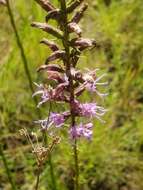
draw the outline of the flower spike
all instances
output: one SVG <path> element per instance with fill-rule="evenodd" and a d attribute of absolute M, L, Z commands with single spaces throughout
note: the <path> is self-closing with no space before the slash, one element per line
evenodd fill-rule
<path fill-rule="evenodd" d="M 47 45 L 52 52 L 45 61 L 45 65 L 40 66 L 37 71 L 40 72 L 44 71 L 45 80 L 43 85 L 37 85 L 37 90 L 33 96 L 38 95 L 40 96 L 40 101 L 38 107 L 50 101 L 50 105 L 55 104 L 61 104 L 61 109 L 64 108 L 66 109 L 58 113 L 54 111 L 48 113 L 48 117 L 46 119 L 37 121 L 36 123 L 40 124 L 42 128 L 45 132 L 49 132 L 55 135 L 56 132 L 65 126 L 68 126 L 64 129 L 70 134 L 71 140 L 73 140 L 73 146 L 75 161 L 75 176 L 73 176 L 74 181 L 76 190 L 80 189 L 78 181 L 79 177 L 78 174 L 80 170 L 78 168 L 78 157 L 77 140 L 80 138 L 85 138 L 91 140 L 93 132 L 93 124 L 90 119 L 96 119 L 105 122 L 102 118 L 107 111 L 107 109 L 105 109 L 96 102 L 80 102 L 80 98 L 84 92 L 92 94 L 94 93 L 103 98 L 106 94 L 98 92 L 98 86 L 103 86 L 108 84 L 101 79 L 105 76 L 103 74 L 98 78 L 96 73 L 97 69 L 85 70 L 81 66 L 81 70 L 77 69 L 77 65 L 80 57 L 84 50 L 88 48 L 98 47 L 96 41 L 91 39 L 85 38 L 82 37 L 82 30 L 79 25 L 79 23 L 88 7 L 88 3 L 84 3 L 83 4 L 84 0 L 70 0 L 71 2 L 67 4 L 67 0 L 59 0 L 59 9 L 55 8 L 48 0 L 34 0 L 44 9 L 48 12 L 46 19 L 47 23 L 50 19 L 56 20 L 57 24 L 57 28 L 51 26 L 46 23 L 41 23 L 37 22 L 32 23 L 33 27 L 39 28 L 55 37 L 59 44 L 61 44 L 62 48 L 53 42 L 46 39 L 42 39 L 41 43 Z M 61 64 L 51 64 L 51 62 L 57 61 Z M 74 10 L 81 5 L 78 11 Z M 82 117 L 82 123 L 79 123 L 79 121 Z M 72 36 L 71 33 L 75 33 Z M 64 125 L 67 123 L 69 125 Z M 93 98 L 94 101 L 94 95 Z"/>
<path fill-rule="evenodd" d="M 35 0 L 42 8 L 48 12 L 53 10 L 56 8 L 48 1 L 50 0 Z"/>
<path fill-rule="evenodd" d="M 44 120 L 40 120 L 39 123 L 43 129 L 47 129 L 53 130 L 53 134 L 57 130 L 64 126 L 65 122 L 70 118 L 70 126 L 68 129 L 72 140 L 73 139 L 75 143 L 78 138 L 84 137 L 91 140 L 93 131 L 92 132 L 93 124 L 90 119 L 97 119 L 103 122 L 105 121 L 102 118 L 107 111 L 107 109 L 105 109 L 96 102 L 85 102 L 81 103 L 80 98 L 84 92 L 98 95 L 103 98 L 108 93 L 100 93 L 98 90 L 98 86 L 104 86 L 108 84 L 101 79 L 106 75 L 97 76 L 96 72 L 97 70 L 95 69 L 84 71 L 84 69 L 80 70 L 77 69 L 77 65 L 80 57 L 84 50 L 88 48 L 90 49 L 98 46 L 95 40 L 82 37 L 82 30 L 79 23 L 88 7 L 88 3 L 84 3 L 84 0 L 72 0 L 69 5 L 66 0 L 59 0 L 60 7 L 58 9 L 49 2 L 49 0 L 35 0 L 42 8 L 48 12 L 46 19 L 47 23 L 50 19 L 57 21 L 58 27 L 56 28 L 46 23 L 35 22 L 32 23 L 32 26 L 40 29 L 54 36 L 58 42 L 62 47 L 62 48 L 54 42 L 44 38 L 40 43 L 44 44 L 48 46 L 52 52 L 51 53 L 46 60 L 44 65 L 42 65 L 36 70 L 39 72 L 44 72 L 45 80 L 45 84 L 41 85 L 37 85 L 38 89 L 33 96 L 38 95 L 40 96 L 40 101 L 38 107 L 47 102 L 53 103 L 64 104 L 66 109 L 69 109 L 61 113 L 53 112 L 49 113 L 49 117 Z M 79 123 L 79 118 L 83 118 L 83 123 Z M 80 6 L 79 10 L 75 11 L 78 6 Z M 57 61 L 61 64 L 52 63 Z M 88 122 L 84 124 L 84 120 Z M 69 17 L 69 14 L 73 14 Z M 72 32 L 75 35 L 71 35 Z M 76 149 L 76 144 L 74 148 Z"/>

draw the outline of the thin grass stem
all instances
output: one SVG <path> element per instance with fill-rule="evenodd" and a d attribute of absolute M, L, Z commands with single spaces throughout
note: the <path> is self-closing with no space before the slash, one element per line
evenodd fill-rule
<path fill-rule="evenodd" d="M 25 53 L 22 42 L 20 38 L 20 35 L 19 35 L 17 27 L 15 21 L 13 13 L 11 7 L 9 0 L 6 0 L 6 8 L 7 6 L 8 13 L 10 20 L 11 25 L 14 31 L 15 37 L 17 44 L 18 47 L 20 51 L 21 55 L 22 63 L 23 61 L 24 70 L 28 80 L 30 89 L 31 89 L 32 95 L 34 92 L 34 91 L 32 79 L 29 68 L 27 59 Z M 37 113 L 40 119 L 41 115 L 40 110 L 38 109 L 37 108 Z M 37 106 L 38 103 L 37 98 L 35 97 L 33 97 L 34 101 Z"/>

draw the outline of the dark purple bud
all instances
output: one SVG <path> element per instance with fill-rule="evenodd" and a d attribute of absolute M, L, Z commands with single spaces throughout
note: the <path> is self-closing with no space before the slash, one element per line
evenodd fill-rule
<path fill-rule="evenodd" d="M 65 83 L 62 83 L 57 86 L 54 90 L 53 96 L 55 100 L 65 100 L 66 99 L 64 95 L 64 91 L 68 86 L 69 85 L 66 81 Z"/>
<path fill-rule="evenodd" d="M 54 61 L 58 59 L 63 59 L 65 54 L 65 51 L 58 50 L 58 51 L 53 52 L 51 56 L 48 57 L 45 63 L 45 64 L 49 64 L 47 63 Z"/>
<path fill-rule="evenodd" d="M 54 64 L 50 64 L 48 65 L 44 65 L 40 66 L 37 70 L 38 72 L 43 71 L 47 70 L 45 71 L 51 71 L 62 72 L 63 74 L 64 70 L 58 65 Z"/>
<path fill-rule="evenodd" d="M 76 12 L 76 13 L 72 19 L 71 22 L 79 23 L 79 22 L 83 16 L 84 14 L 84 13 L 88 7 L 88 6 L 87 2 L 86 4 L 83 4 L 81 8 L 80 8 L 78 12 Z"/>
<path fill-rule="evenodd" d="M 53 10 L 56 8 L 48 1 L 50 0 L 35 0 L 42 8 L 48 12 Z"/>
<path fill-rule="evenodd" d="M 71 13 L 85 0 L 76 0 L 68 7 L 67 8 L 67 13 Z"/>
<path fill-rule="evenodd" d="M 59 48 L 55 43 L 48 40 L 44 38 L 44 39 L 39 42 L 42 43 L 48 46 L 52 51 L 56 51 L 60 49 Z"/>
<path fill-rule="evenodd" d="M 63 78 L 60 74 L 60 73 L 53 71 L 47 71 L 49 81 L 50 80 L 52 80 L 57 82 L 62 83 L 64 82 Z"/>
<path fill-rule="evenodd" d="M 72 22 L 68 24 L 69 32 L 72 32 L 70 33 L 74 32 L 80 36 L 82 32 L 81 27 L 80 29 L 79 25 L 74 22 Z"/>
<path fill-rule="evenodd" d="M 93 40 L 82 38 L 77 38 L 72 40 L 71 41 L 71 45 L 74 46 L 78 47 L 80 51 L 81 51 L 89 47 L 96 46 L 96 44 L 95 40 Z"/>
<path fill-rule="evenodd" d="M 34 22 L 30 25 L 33 27 L 35 27 L 41 29 L 46 32 L 60 39 L 64 38 L 63 37 L 61 31 L 45 23 L 35 22 Z"/>
<path fill-rule="evenodd" d="M 59 9 L 54 10 L 50 11 L 48 15 L 46 17 L 46 22 L 47 22 L 51 19 L 53 19 L 59 21 L 61 20 L 61 13 Z"/>

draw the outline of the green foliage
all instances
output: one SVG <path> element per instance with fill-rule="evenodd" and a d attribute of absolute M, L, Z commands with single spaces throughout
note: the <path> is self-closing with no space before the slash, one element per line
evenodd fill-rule
<path fill-rule="evenodd" d="M 83 28 L 85 32 L 83 36 L 92 37 L 100 44 L 100 48 L 93 49 L 90 53 L 85 52 L 85 55 L 80 60 L 80 67 L 86 66 L 93 68 L 100 67 L 102 72 L 107 72 L 107 78 L 109 81 L 109 95 L 105 101 L 105 105 L 109 110 L 105 118 L 106 123 L 102 124 L 98 122 L 95 122 L 93 142 L 80 141 L 79 157 L 80 161 L 80 178 L 82 190 L 143 190 L 143 131 L 142 127 L 143 123 L 142 115 L 143 111 L 143 79 L 142 81 L 143 67 L 143 5 L 142 0 L 88 0 L 89 4 L 89 9 L 86 13 L 85 18 L 82 22 Z M 14 173 L 13 177 L 19 189 L 25 190 L 33 188 L 35 184 L 35 161 L 33 157 L 30 153 L 30 148 L 24 138 L 19 137 L 18 130 L 26 126 L 30 131 L 37 127 L 33 125 L 32 121 L 37 119 L 34 102 L 33 104 L 27 79 L 25 75 L 20 55 L 9 20 L 6 8 L 0 6 L 0 24 L 1 22 L 0 34 L 0 115 L 1 142 L 4 147 L 10 170 Z M 33 0 L 26 2 L 23 0 L 19 1 L 11 1 L 20 36 L 22 40 L 28 61 L 33 81 L 39 81 L 40 77 L 35 73 L 36 69 L 49 54 L 49 49 L 38 44 L 44 33 L 31 29 L 30 24 L 33 20 L 41 21 L 43 18 L 43 11 L 36 4 Z M 61 142 L 53 153 L 53 160 L 59 189 L 72 189 L 71 185 L 72 181 L 71 176 L 73 164 L 70 144 L 68 139 L 65 138 L 63 133 L 63 137 Z M 50 189 L 51 184 L 48 164 L 41 177 L 40 189 Z M 10 189 L 2 162 L 0 162 L 0 186 L 6 190 Z M 42 110 L 43 114 L 47 114 L 47 110 Z M 84 98 L 90 98 L 86 94 Z M 97 97 L 91 97 L 92 100 Z"/>

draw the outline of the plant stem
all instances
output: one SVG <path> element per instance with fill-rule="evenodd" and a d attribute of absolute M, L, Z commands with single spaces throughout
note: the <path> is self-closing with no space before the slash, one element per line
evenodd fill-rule
<path fill-rule="evenodd" d="M 0 146 L 0 155 L 2 158 L 3 163 L 8 177 L 9 182 L 11 185 L 12 190 L 17 190 L 17 189 L 14 182 L 13 181 L 10 170 L 9 169 L 6 157 L 5 156 L 2 146 L 1 144 Z"/>
<path fill-rule="evenodd" d="M 50 168 L 50 172 L 52 183 L 52 189 L 55 190 L 57 189 L 55 177 L 54 173 L 54 169 L 52 159 L 51 153 L 49 153 L 49 157 L 48 161 Z"/>
<path fill-rule="evenodd" d="M 52 184 L 52 190 L 57 190 L 56 181 L 54 173 L 54 169 L 52 160 L 52 156 L 50 152 L 49 151 L 48 163 L 50 167 L 50 172 Z M 48 146 L 48 138 L 45 130 L 43 133 L 43 135 L 44 145 L 47 146 Z M 52 107 L 52 105 L 50 101 L 48 114 L 47 125 L 48 125 L 50 115 Z"/>
<path fill-rule="evenodd" d="M 77 144 L 77 140 L 75 139 L 73 147 L 74 151 L 74 154 L 75 168 L 76 173 L 75 177 L 75 181 L 74 188 L 75 190 L 79 190 L 79 172 L 78 159 L 78 155 Z"/>
<path fill-rule="evenodd" d="M 52 190 L 57 190 L 56 181 L 54 173 L 54 169 L 52 160 L 52 156 L 50 152 L 49 151 L 48 158 L 48 162 L 47 163 L 49 164 L 50 168 L 50 172 L 52 184 Z M 48 140 L 47 135 L 45 132 L 44 139 L 44 143 L 46 147 L 48 144 Z"/>
<path fill-rule="evenodd" d="M 63 27 L 64 36 L 63 39 L 63 45 L 65 49 L 65 54 L 66 54 L 64 63 L 66 67 L 66 74 L 68 78 L 69 82 L 70 90 L 70 103 L 71 121 L 71 127 L 75 127 L 75 116 L 73 108 L 73 102 L 75 101 L 74 92 L 73 79 L 71 73 L 71 68 L 70 55 L 69 40 L 68 22 L 68 19 L 66 9 L 66 1 L 64 0 L 60 0 L 61 6 L 62 16 L 63 24 L 62 28 Z M 73 147 L 74 153 L 75 171 L 74 186 L 74 190 L 79 190 L 79 174 L 78 157 L 77 145 L 77 141 L 75 138 Z M 76 128 L 75 129 L 76 131 Z"/>
<path fill-rule="evenodd" d="M 13 28 L 17 44 L 18 47 L 20 51 L 23 64 L 25 72 L 26 75 L 29 83 L 29 86 L 33 95 L 34 92 L 33 83 L 32 84 L 32 79 L 28 65 L 28 63 L 25 53 L 22 42 L 19 35 L 16 25 L 14 18 L 14 17 L 10 4 L 9 0 L 6 0 L 6 4 L 10 20 L 12 28 Z M 38 98 L 34 97 L 33 96 L 35 104 L 37 105 L 38 103 L 37 99 Z M 37 113 L 40 119 L 41 115 L 39 109 L 37 109 Z"/>
<path fill-rule="evenodd" d="M 38 190 L 39 187 L 40 177 L 41 170 L 39 166 L 38 169 L 38 171 L 36 183 L 35 190 Z"/>

